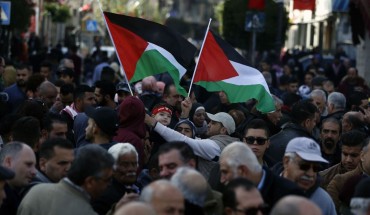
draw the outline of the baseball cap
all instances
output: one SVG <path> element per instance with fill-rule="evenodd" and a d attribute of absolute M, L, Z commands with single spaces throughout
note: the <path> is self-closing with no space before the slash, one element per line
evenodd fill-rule
<path fill-rule="evenodd" d="M 117 84 L 116 87 L 116 92 L 122 91 L 126 92 L 130 92 L 130 90 L 128 84 L 123 82 L 121 82 Z"/>
<path fill-rule="evenodd" d="M 0 180 L 5 180 L 12 179 L 15 175 L 15 173 L 11 170 L 7 168 L 0 165 Z"/>
<path fill-rule="evenodd" d="M 89 107 L 85 112 L 85 113 L 88 117 L 93 119 L 99 128 L 105 133 L 109 135 L 115 135 L 118 128 L 118 115 L 112 108 L 106 107 L 96 107 L 98 108 Z"/>
<path fill-rule="evenodd" d="M 228 113 L 222 112 L 220 112 L 214 115 L 209 113 L 207 113 L 208 118 L 212 120 L 213 121 L 222 123 L 222 124 L 227 130 L 228 134 L 230 134 L 234 133 L 235 129 L 235 123 L 233 118 Z"/>
<path fill-rule="evenodd" d="M 298 154 L 302 159 L 307 161 L 316 162 L 328 163 L 328 161 L 322 157 L 320 147 L 318 143 L 312 139 L 304 137 L 298 137 L 289 141 L 289 142 L 286 148 L 285 153 L 290 152 L 294 152 Z"/>

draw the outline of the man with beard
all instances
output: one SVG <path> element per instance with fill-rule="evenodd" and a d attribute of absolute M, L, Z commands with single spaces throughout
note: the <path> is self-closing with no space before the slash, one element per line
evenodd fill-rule
<path fill-rule="evenodd" d="M 329 161 L 328 165 L 323 167 L 325 168 L 324 169 L 328 168 L 340 162 L 340 156 L 341 152 L 340 151 L 340 147 L 338 143 L 340 138 L 341 132 L 341 125 L 339 121 L 337 119 L 333 118 L 327 118 L 323 120 L 320 134 L 321 144 L 321 151 L 322 155 L 325 159 Z"/>
<path fill-rule="evenodd" d="M 112 146 L 113 146 L 115 142 L 112 142 L 112 139 L 115 135 L 118 128 L 118 116 L 116 112 L 112 108 L 108 107 L 97 107 L 96 109 L 91 107 L 86 110 L 85 114 L 89 117 L 88 121 L 88 125 L 85 130 L 86 134 L 86 140 L 94 144 L 98 144 L 102 147 L 108 150 Z"/>
<path fill-rule="evenodd" d="M 283 177 L 291 181 L 296 183 L 301 189 L 303 189 L 307 197 L 316 204 L 322 210 L 323 214 L 330 215 L 336 215 L 335 205 L 334 205 L 333 201 L 327 192 L 319 186 L 318 172 L 320 168 L 320 164 L 329 162 L 321 156 L 320 148 L 319 144 L 312 139 L 304 137 L 298 137 L 291 140 L 287 145 L 283 159 L 283 168 L 282 172 L 276 172 Z"/>
<path fill-rule="evenodd" d="M 116 93 L 116 89 L 113 83 L 108 81 L 97 81 L 95 84 L 95 90 L 94 92 L 96 100 L 97 106 L 102 106 L 109 107 L 113 109 L 115 109 L 117 105 L 114 101 L 115 93 Z"/>
<path fill-rule="evenodd" d="M 14 111 L 27 99 L 26 92 L 26 84 L 28 80 L 28 78 L 32 75 L 32 71 L 30 67 L 26 65 L 22 64 L 17 66 L 16 71 L 16 83 L 4 89 L 4 92 L 8 94 L 9 98 L 8 102 L 7 103 L 9 107 L 9 109 Z"/>
<path fill-rule="evenodd" d="M 126 198 L 131 199 L 138 198 L 140 191 L 138 187 L 135 184 L 137 178 L 136 176 L 136 172 L 138 168 L 138 154 L 135 148 L 131 144 L 127 143 L 117 143 L 108 150 L 108 153 L 112 155 L 115 161 L 112 183 L 111 183 L 99 198 L 92 202 L 92 206 L 97 213 L 101 215 L 104 215 L 112 208 L 113 204 L 117 203 L 122 197 L 126 196 Z"/>
<path fill-rule="evenodd" d="M 343 174 L 350 171 L 355 169 L 359 164 L 361 159 L 360 156 L 364 143 L 366 136 L 365 134 L 357 130 L 353 130 L 342 134 L 341 139 L 341 162 L 319 173 L 322 179 L 321 182 L 321 186 L 325 189 L 335 176 L 339 174 Z"/>

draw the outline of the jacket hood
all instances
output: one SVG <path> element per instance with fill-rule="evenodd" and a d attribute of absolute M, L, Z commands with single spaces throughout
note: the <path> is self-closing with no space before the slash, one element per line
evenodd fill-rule
<path fill-rule="evenodd" d="M 145 109 L 144 105 L 141 100 L 133 96 L 129 96 L 120 104 L 119 109 L 119 128 L 124 128 L 138 134 L 138 136 L 143 137 L 145 136 L 145 132 L 146 130 L 144 121 L 145 117 Z"/>

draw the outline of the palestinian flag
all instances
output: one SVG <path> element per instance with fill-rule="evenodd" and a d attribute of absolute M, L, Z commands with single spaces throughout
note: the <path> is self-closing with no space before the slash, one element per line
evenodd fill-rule
<path fill-rule="evenodd" d="M 194 57 L 197 50 L 193 45 L 176 32 L 164 26 L 157 23 L 142 19 L 108 12 L 104 12 L 104 16 L 119 58 L 122 65 L 125 71 L 128 81 L 132 83 L 141 80 L 146 77 L 167 72 L 172 78 L 180 95 L 187 96 L 186 92 L 179 84 L 182 77 L 191 66 L 194 61 Z"/>
<path fill-rule="evenodd" d="M 209 31 L 204 42 L 194 76 L 194 83 L 203 87 L 208 91 L 213 92 L 220 91 L 224 91 L 228 97 L 229 101 L 232 103 L 246 102 L 248 100 L 253 98 L 258 100 L 257 109 L 258 110 L 264 113 L 270 112 L 275 110 L 275 106 L 267 84 L 262 74 L 258 70 L 247 65 L 246 61 L 233 47 L 210 31 Z"/>

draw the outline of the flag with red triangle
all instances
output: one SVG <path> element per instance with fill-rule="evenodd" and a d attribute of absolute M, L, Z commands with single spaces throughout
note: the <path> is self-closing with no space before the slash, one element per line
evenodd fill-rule
<path fill-rule="evenodd" d="M 256 108 L 263 113 L 267 113 L 275 110 L 275 105 L 266 82 L 261 72 L 254 68 L 247 65 L 248 64 L 244 58 L 230 45 L 211 31 L 208 31 L 199 58 L 193 81 L 194 83 L 203 87 L 208 91 L 212 92 L 221 91 L 225 92 L 230 102 L 233 103 L 245 102 L 250 99 L 254 98 L 258 101 Z"/>
<path fill-rule="evenodd" d="M 135 82 L 149 76 L 167 72 L 171 76 L 178 91 L 182 95 L 187 96 L 186 91 L 180 85 L 180 81 L 182 77 L 194 64 L 194 58 L 197 51 L 196 47 L 189 42 L 178 33 L 165 26 L 144 19 L 118 14 L 108 12 L 104 12 L 104 16 L 114 44 L 116 49 L 117 54 L 124 69 L 129 82 Z"/>

